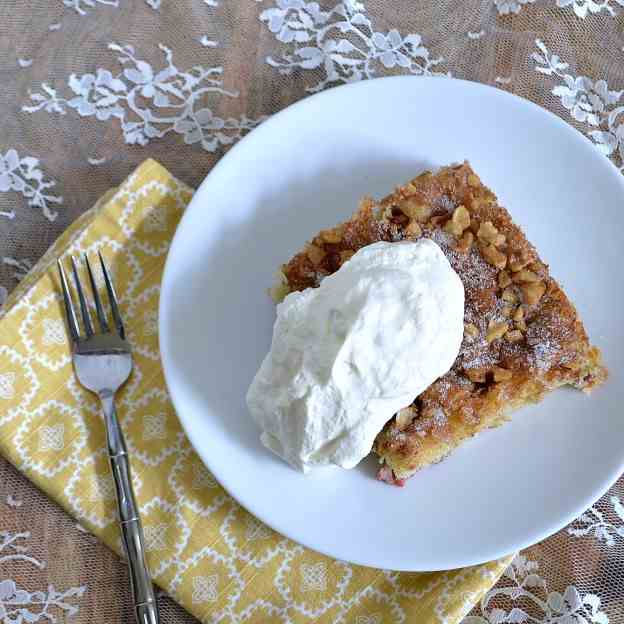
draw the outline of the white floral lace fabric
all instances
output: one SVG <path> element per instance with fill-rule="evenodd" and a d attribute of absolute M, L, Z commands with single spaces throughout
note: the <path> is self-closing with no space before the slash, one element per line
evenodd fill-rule
<path fill-rule="evenodd" d="M 393 74 L 439 75 L 483 82 L 528 98 L 565 119 L 596 144 L 596 148 L 624 172 L 624 0 L 440 0 L 433 2 L 367 0 L 75 0 L 4 0 L 0 9 L 0 114 L 0 303 L 58 235 L 104 193 L 147 157 L 158 159 L 178 178 L 195 187 L 230 146 L 270 115 L 313 92 L 345 83 Z M 0 459 L 0 622 L 131 622 L 125 567 L 100 544 L 85 533 Z M 622 478 L 606 496 L 565 530 L 520 554 L 506 574 L 473 610 L 465 624 L 533 623 L 548 624 L 624 623 L 624 482 Z M 193 620 L 163 596 L 163 623 Z M 211 600 L 215 580 L 203 576 L 194 589 L 197 600 Z M 40 431 L 39 443 L 51 448 L 63 442 L 63 430 Z M 323 582 L 321 570 L 308 569 L 302 582 L 312 588 Z M 146 425 L 145 435 L 158 441 L 162 426 L 156 417 Z M 11 376 L 0 371 L 0 397 L 14 391 Z M 44 327 L 47 341 L 58 340 L 58 327 Z M 249 539 L 257 539 L 260 528 L 249 526 Z M 148 227 L 163 227 L 155 214 Z M 373 612 L 365 622 L 381 622 Z"/>

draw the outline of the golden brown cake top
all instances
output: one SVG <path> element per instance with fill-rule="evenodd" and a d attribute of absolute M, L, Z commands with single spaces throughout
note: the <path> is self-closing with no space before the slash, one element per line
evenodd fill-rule
<path fill-rule="evenodd" d="M 604 379 L 604 369 L 586 364 L 590 360 L 597 364 L 599 356 L 591 348 L 575 309 L 523 233 L 512 221 L 508 212 L 498 205 L 496 196 L 483 185 L 468 163 L 442 168 L 437 174 L 423 173 L 379 202 L 364 198 L 356 213 L 344 224 L 321 232 L 282 268 L 284 279 L 281 293 L 317 286 L 325 276 L 334 272 L 360 248 L 378 241 L 396 241 L 429 237 L 439 245 L 465 285 L 465 336 L 459 354 L 451 370 L 419 396 L 410 410 L 392 420 L 378 439 L 376 451 L 405 457 L 407 472 L 415 466 L 414 456 L 424 437 L 432 435 L 441 439 L 468 435 L 477 430 L 480 419 L 531 398 L 537 398 L 535 382 L 542 388 L 569 383 L 586 389 Z"/>
<path fill-rule="evenodd" d="M 436 175 L 425 172 L 377 204 L 371 200 L 364 200 L 355 215 L 344 224 L 322 232 L 282 269 L 290 291 L 318 285 L 323 277 L 335 271 L 359 248 L 381 240 L 392 241 L 430 237 L 441 247 L 464 284 L 466 299 L 465 314 L 466 336 L 454 368 L 478 378 L 483 368 L 489 371 L 497 365 L 507 369 L 537 369 L 543 371 L 570 363 L 577 356 L 576 341 L 586 336 L 574 309 L 520 229 L 513 223 L 508 212 L 497 204 L 495 195 L 482 185 L 468 163 L 443 169 Z"/>

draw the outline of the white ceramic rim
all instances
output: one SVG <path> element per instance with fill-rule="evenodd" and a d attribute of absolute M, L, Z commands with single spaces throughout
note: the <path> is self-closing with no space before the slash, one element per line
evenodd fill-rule
<path fill-rule="evenodd" d="M 201 191 L 212 173 L 227 165 L 257 132 L 270 132 L 281 123 L 284 116 L 294 114 L 307 107 L 320 105 L 324 99 L 331 99 L 337 90 L 350 91 L 355 98 L 359 92 L 365 92 L 369 84 L 383 81 L 394 82 L 419 80 L 424 81 L 446 80 L 445 78 L 433 77 L 393 76 L 343 85 L 311 95 L 291 105 L 272 116 L 238 142 L 221 158 L 198 188 L 179 224 L 171 244 L 164 268 L 159 306 L 159 329 L 161 356 L 164 375 L 171 399 L 187 437 L 203 462 L 228 493 L 251 513 L 277 532 L 311 549 L 333 558 L 347 560 L 353 564 L 377 568 L 388 568 L 400 571 L 438 571 L 480 564 L 503 557 L 515 551 L 524 549 L 549 537 L 574 520 L 612 487 L 624 470 L 624 449 L 618 467 L 610 472 L 594 489 L 590 494 L 579 499 L 575 508 L 555 521 L 543 530 L 527 536 L 524 540 L 518 541 L 512 549 L 496 549 L 474 559 L 457 561 L 452 565 L 431 565 L 415 567 L 408 562 L 403 563 L 395 561 L 390 565 L 368 558 L 364 552 L 359 556 L 345 556 L 339 552 L 329 552 L 316 544 L 309 542 L 289 526 L 282 524 L 277 518 L 266 518 L 250 500 L 236 492 L 228 478 L 228 471 L 210 462 L 210 458 L 194 442 L 195 434 L 192 418 L 186 416 L 176 395 L 176 389 L 170 384 L 171 374 L 165 321 L 168 311 L 170 286 L 168 277 L 172 271 L 172 260 L 189 214 L 194 208 L 195 198 L 201 196 Z M 573 134 L 579 148 L 604 161 L 604 168 L 619 179 L 623 190 L 622 176 L 613 163 L 599 153 L 591 141 L 558 116 L 530 101 L 500 89 L 479 83 L 453 78 L 454 82 L 463 83 L 465 89 L 481 90 L 486 96 L 494 95 L 504 101 L 519 103 L 549 118 L 551 122 Z"/>

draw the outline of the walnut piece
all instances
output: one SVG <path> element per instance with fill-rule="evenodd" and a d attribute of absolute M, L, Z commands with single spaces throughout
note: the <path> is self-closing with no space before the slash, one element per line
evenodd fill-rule
<path fill-rule="evenodd" d="M 518 322 L 524 319 L 524 310 L 520 305 L 515 311 L 513 316 L 513 320 Z"/>
<path fill-rule="evenodd" d="M 355 251 L 353 250 L 344 250 L 340 252 L 340 258 L 341 264 L 345 262 L 351 258 L 355 253 Z"/>
<path fill-rule="evenodd" d="M 523 284 L 522 283 L 521 288 L 525 302 L 530 305 L 533 305 L 538 303 L 542 297 L 546 290 L 546 285 L 542 282 Z"/>
<path fill-rule="evenodd" d="M 444 230 L 458 237 L 462 235 L 464 231 L 470 226 L 470 214 L 464 205 L 459 205 L 454 211 L 451 219 L 444 225 Z"/>
<path fill-rule="evenodd" d="M 498 278 L 498 283 L 499 287 L 503 289 L 510 285 L 512 282 L 511 278 L 509 274 L 506 270 L 504 270 L 499 273 Z"/>
<path fill-rule="evenodd" d="M 510 268 L 512 272 L 517 272 L 525 268 L 531 262 L 530 258 L 526 257 L 519 258 L 515 257 L 510 260 Z"/>
<path fill-rule="evenodd" d="M 509 327 L 507 322 L 491 322 L 488 328 L 486 335 L 486 342 L 490 343 L 497 339 L 502 338 L 507 332 Z"/>
<path fill-rule="evenodd" d="M 477 175 L 473 174 L 469 174 L 467 178 L 467 181 L 468 185 L 474 188 L 480 186 L 480 181 Z"/>
<path fill-rule="evenodd" d="M 399 207 L 405 215 L 419 222 L 426 222 L 432 211 L 431 207 L 415 197 L 408 197 L 400 203 Z"/>
<path fill-rule="evenodd" d="M 509 318 L 512 316 L 513 310 L 512 306 L 508 305 L 504 305 L 501 311 L 501 312 L 504 317 Z"/>
<path fill-rule="evenodd" d="M 523 318 L 519 320 L 514 322 L 514 324 L 515 328 L 522 331 L 526 331 L 527 327 L 525 322 Z"/>
<path fill-rule="evenodd" d="M 531 283 L 540 281 L 539 276 L 535 273 L 529 270 L 522 269 L 512 275 L 512 280 L 517 283 Z"/>
<path fill-rule="evenodd" d="M 473 233 L 469 229 L 462 234 L 462 235 L 457 242 L 454 249 L 459 252 L 465 254 L 469 252 L 472 246 L 474 239 Z"/>
<path fill-rule="evenodd" d="M 320 235 L 324 242 L 328 243 L 332 243 L 334 244 L 339 243 L 342 239 L 342 232 L 339 227 L 334 229 L 326 230 L 322 231 Z"/>
<path fill-rule="evenodd" d="M 505 266 L 507 261 L 507 257 L 497 249 L 494 245 L 490 244 L 482 244 L 480 247 L 482 254 L 487 262 L 495 267 L 502 270 Z"/>
<path fill-rule="evenodd" d="M 397 427 L 401 430 L 405 429 L 418 415 L 418 411 L 415 405 L 411 405 L 400 410 L 396 415 L 395 419 Z"/>
<path fill-rule="evenodd" d="M 408 237 L 413 238 L 417 238 L 421 236 L 422 230 L 419 224 L 416 220 L 412 219 L 405 228 L 405 233 Z"/>
<path fill-rule="evenodd" d="M 478 328 L 473 324 L 471 323 L 466 323 L 464 326 L 464 331 L 466 336 L 472 339 L 476 338 L 478 336 L 479 332 Z"/>
<path fill-rule="evenodd" d="M 508 287 L 506 288 L 505 288 L 502 294 L 502 299 L 508 303 L 509 303 L 513 304 L 518 303 L 518 297 L 512 287 Z"/>
<path fill-rule="evenodd" d="M 506 239 L 504 235 L 500 234 L 497 228 L 493 225 L 491 221 L 486 221 L 481 223 L 477 232 L 478 238 L 482 241 L 493 245 L 496 247 L 502 245 Z"/>

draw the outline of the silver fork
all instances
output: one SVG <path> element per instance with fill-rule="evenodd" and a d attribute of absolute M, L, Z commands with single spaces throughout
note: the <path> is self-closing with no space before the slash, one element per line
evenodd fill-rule
<path fill-rule="evenodd" d="M 121 532 L 129 566 L 136 618 L 139 624 L 158 624 L 160 620 L 153 587 L 145 559 L 144 537 L 131 482 L 130 468 L 125 441 L 117 417 L 114 402 L 115 393 L 127 380 L 132 370 L 131 346 L 127 343 L 114 287 L 102 256 L 98 251 L 99 258 L 110 305 L 114 327 L 110 328 L 87 256 L 84 257 L 100 329 L 99 333 L 94 331 L 85 294 L 80 281 L 77 263 L 71 258 L 74 279 L 85 333 L 81 334 L 72 298 L 62 263 L 58 260 L 58 265 L 72 349 L 74 370 L 78 379 L 83 386 L 98 396 L 101 402 L 106 428 L 108 453 L 116 491 Z"/>

